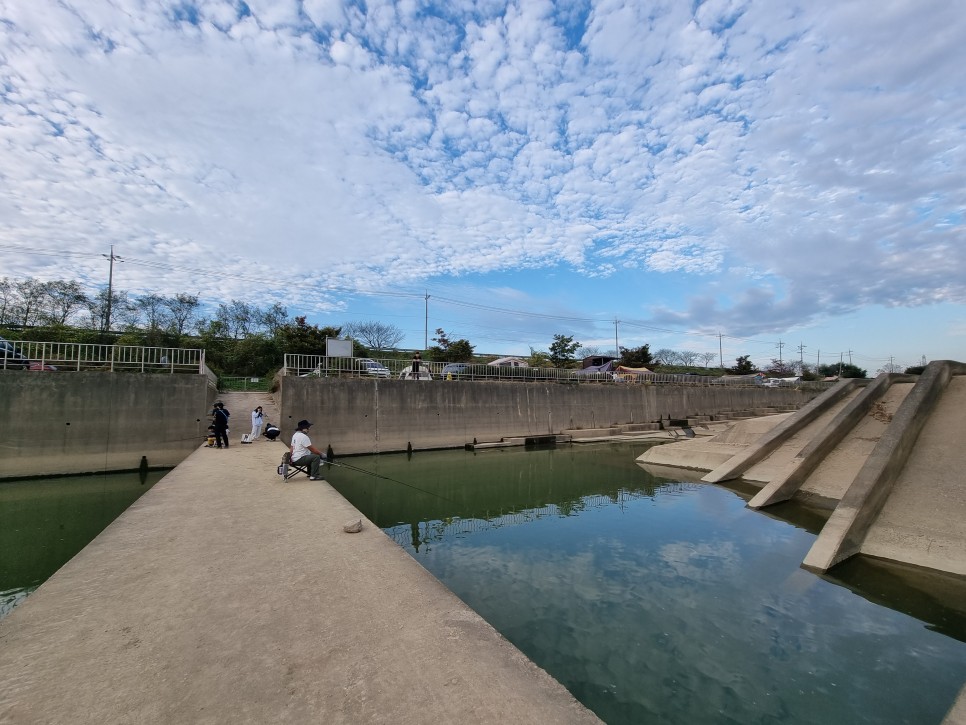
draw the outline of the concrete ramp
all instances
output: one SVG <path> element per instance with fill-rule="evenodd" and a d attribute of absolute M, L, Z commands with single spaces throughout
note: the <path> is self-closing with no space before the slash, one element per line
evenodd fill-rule
<path fill-rule="evenodd" d="M 930 364 L 904 399 L 884 432 L 829 519 L 803 563 L 804 568 L 823 572 L 849 557 L 860 553 L 966 576 L 966 448 L 960 440 L 966 427 L 966 364 L 948 361 L 937 361 Z"/>
<path fill-rule="evenodd" d="M 749 474 L 756 465 L 773 458 L 771 465 L 759 470 L 753 480 L 768 481 L 780 475 L 787 475 L 792 464 L 791 459 L 818 431 L 826 427 L 831 418 L 867 383 L 863 380 L 847 379 L 822 394 L 766 433 L 753 445 L 709 473 L 703 480 L 711 484 L 740 477 L 751 478 Z"/>
<path fill-rule="evenodd" d="M 749 471 L 744 477 L 767 483 L 749 503 L 751 508 L 760 508 L 787 500 L 796 495 L 812 504 L 833 508 L 842 497 L 883 434 L 902 401 L 912 388 L 915 377 L 902 375 L 881 375 L 863 388 L 853 388 L 848 394 L 828 403 L 820 416 L 797 434 L 790 436 L 775 452 L 786 454 L 779 462 L 784 468 L 774 464 L 766 466 L 771 457 Z"/>

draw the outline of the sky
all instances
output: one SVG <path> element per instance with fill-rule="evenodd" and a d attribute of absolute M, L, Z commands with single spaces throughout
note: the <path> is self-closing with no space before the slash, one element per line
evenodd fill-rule
<path fill-rule="evenodd" d="M 134 295 L 188 292 L 211 306 L 237 299 L 267 308 L 275 302 L 321 326 L 376 321 L 403 331 L 400 347 L 423 349 L 441 327 L 450 339 L 468 339 L 478 353 L 519 354 L 548 349 L 558 333 L 604 353 L 617 346 L 714 352 L 728 366 L 741 354 L 762 365 L 773 359 L 855 363 L 868 371 L 938 359 L 966 360 L 966 168 L 966 16 L 960 3 L 937 0 L 688 1 L 684 0 L 398 0 L 0 0 L 0 278 L 77 279 L 93 292 L 107 286 L 113 245 L 113 285 Z"/>

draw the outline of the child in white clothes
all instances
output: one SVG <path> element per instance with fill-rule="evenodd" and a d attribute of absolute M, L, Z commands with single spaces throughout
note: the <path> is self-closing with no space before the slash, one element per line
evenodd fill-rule
<path fill-rule="evenodd" d="M 258 439 L 261 434 L 262 427 L 264 418 L 263 417 L 262 407 L 258 406 L 253 410 L 251 415 L 252 425 L 252 430 L 249 439 L 250 442 Z"/>

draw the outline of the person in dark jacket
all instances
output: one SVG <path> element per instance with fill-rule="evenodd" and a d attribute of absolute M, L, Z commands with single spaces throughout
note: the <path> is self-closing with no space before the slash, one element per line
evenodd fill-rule
<path fill-rule="evenodd" d="M 230 413 L 221 401 L 217 401 L 212 412 L 213 418 L 213 423 L 215 430 L 216 448 L 229 448 L 228 431 L 228 425 Z"/>
<path fill-rule="evenodd" d="M 280 433 L 280 429 L 273 423 L 269 422 L 266 426 L 266 429 L 264 435 L 269 441 L 273 441 L 277 439 Z"/>

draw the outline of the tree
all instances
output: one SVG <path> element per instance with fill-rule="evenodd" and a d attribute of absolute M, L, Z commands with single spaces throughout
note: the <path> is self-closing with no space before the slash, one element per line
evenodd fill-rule
<path fill-rule="evenodd" d="M 40 322 L 43 309 L 43 304 L 47 295 L 46 285 L 32 278 L 15 282 L 16 300 L 14 306 L 14 318 L 18 324 L 24 327 Z"/>
<path fill-rule="evenodd" d="M 70 317 L 76 312 L 83 309 L 87 302 L 87 298 L 77 281 L 55 280 L 47 283 L 48 310 L 51 323 L 58 325 L 66 325 Z"/>
<path fill-rule="evenodd" d="M 550 346 L 548 353 L 550 361 L 553 363 L 554 367 L 562 367 L 573 360 L 576 350 L 580 348 L 580 342 L 573 342 L 573 336 L 565 336 L 561 334 L 556 334 L 553 338 L 553 342 Z"/>
<path fill-rule="evenodd" d="M 741 375 L 750 374 L 757 372 L 757 368 L 750 360 L 750 356 L 746 355 L 736 358 L 736 365 L 731 368 L 731 372 Z"/>
<path fill-rule="evenodd" d="M 159 330 L 168 326 L 168 317 L 169 307 L 164 297 L 156 294 L 148 294 L 135 299 L 134 307 L 138 315 L 137 323 L 144 323 L 137 326 L 146 326 L 149 331 Z"/>
<path fill-rule="evenodd" d="M 714 361 L 717 356 L 717 354 L 713 352 L 704 352 L 699 355 L 699 357 L 703 363 L 705 368 L 712 366 L 710 364 Z"/>
<path fill-rule="evenodd" d="M 221 323 L 228 336 L 237 339 L 249 335 L 258 322 L 259 312 L 254 306 L 246 302 L 238 300 L 233 300 L 227 305 L 223 303 L 218 305 L 216 319 Z"/>
<path fill-rule="evenodd" d="M 341 333 L 341 328 L 333 327 L 320 328 L 316 325 L 307 324 L 305 316 L 296 316 L 293 323 L 283 325 L 276 335 L 283 353 L 292 354 L 306 354 L 325 355 L 325 339 L 329 337 L 338 338 Z"/>
<path fill-rule="evenodd" d="M 180 293 L 172 297 L 165 298 L 165 303 L 168 309 L 168 319 L 173 331 L 180 337 L 192 326 L 195 314 L 200 305 L 198 296 Z"/>
<path fill-rule="evenodd" d="M 277 335 L 280 328 L 288 322 L 288 313 L 286 308 L 277 301 L 261 313 L 260 320 L 260 325 L 273 337 Z"/>
<path fill-rule="evenodd" d="M 689 367 L 694 366 L 694 364 L 699 357 L 699 353 L 689 350 L 679 351 L 677 356 L 679 361 L 685 366 Z"/>
<path fill-rule="evenodd" d="M 877 370 L 877 373 L 898 373 L 903 371 L 903 367 L 896 363 L 889 362 L 885 364 Z"/>
<path fill-rule="evenodd" d="M 451 341 L 442 328 L 437 328 L 435 332 L 437 336 L 431 339 L 438 344 L 430 347 L 427 352 L 430 360 L 440 362 L 467 362 L 472 360 L 473 354 L 473 346 L 465 339 Z"/>
<path fill-rule="evenodd" d="M 795 375 L 794 362 L 790 361 L 784 361 L 777 359 L 772 359 L 769 365 L 765 370 L 770 376 L 783 378 L 788 377 L 792 377 Z"/>
<path fill-rule="evenodd" d="M 405 336 L 405 332 L 393 325 L 372 321 L 367 322 L 351 323 L 342 326 L 343 331 L 347 336 L 357 339 L 368 347 L 377 350 L 395 349 Z"/>
<path fill-rule="evenodd" d="M 830 364 L 824 364 L 819 367 L 820 374 L 827 377 L 833 377 L 838 376 L 844 378 L 867 378 L 867 371 L 856 366 L 850 363 L 834 363 Z"/>
<path fill-rule="evenodd" d="M 113 327 L 115 321 L 128 315 L 131 307 L 131 302 L 127 292 L 112 287 L 110 291 L 110 305 L 108 299 L 109 292 L 106 288 L 101 290 L 92 298 L 88 298 L 87 305 L 90 316 L 90 328 L 110 332 Z"/>
<path fill-rule="evenodd" d="M 535 368 L 548 367 L 552 366 L 549 356 L 546 352 L 538 351 L 531 347 L 530 348 L 530 354 L 527 360 L 529 366 Z"/>
<path fill-rule="evenodd" d="M 447 351 L 448 355 L 449 361 L 454 362 L 468 362 L 472 361 L 474 353 L 474 348 L 466 339 L 461 339 L 451 343 Z"/>
<path fill-rule="evenodd" d="M 604 355 L 598 346 L 584 346 L 575 351 L 575 354 L 578 359 L 595 356 L 600 356 Z"/>
<path fill-rule="evenodd" d="M 653 363 L 659 365 L 672 365 L 677 359 L 677 353 L 673 350 L 666 348 L 661 348 L 653 354 Z"/>
<path fill-rule="evenodd" d="M 14 284 L 7 277 L 3 277 L 0 281 L 0 325 L 6 324 L 12 321 L 10 314 L 13 306 L 14 298 Z"/>
<path fill-rule="evenodd" d="M 620 364 L 629 367 L 650 367 L 653 363 L 653 357 L 649 349 L 649 345 L 645 344 L 640 347 L 632 349 L 620 347 Z"/>

